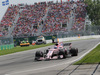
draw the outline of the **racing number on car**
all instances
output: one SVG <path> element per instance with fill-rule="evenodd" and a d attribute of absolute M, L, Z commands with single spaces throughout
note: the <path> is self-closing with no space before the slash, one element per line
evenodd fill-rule
<path fill-rule="evenodd" d="M 47 55 L 47 59 L 48 58 L 52 55 L 53 51 L 49 51 Z"/>

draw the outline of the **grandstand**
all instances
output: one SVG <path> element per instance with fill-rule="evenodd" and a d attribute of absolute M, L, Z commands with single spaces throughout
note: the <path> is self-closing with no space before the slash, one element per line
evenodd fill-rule
<path fill-rule="evenodd" d="M 85 3 L 81 2 L 73 2 L 75 1 L 67 2 L 56 2 L 56 3 L 52 1 L 48 1 L 50 2 L 40 2 L 32 4 L 28 5 L 30 4 L 24 4 L 10 5 L 7 10 L 1 21 L 0 26 L 0 34 L 4 35 L 2 36 L 13 35 L 14 37 L 33 36 L 37 36 L 42 34 L 43 35 L 51 35 L 62 32 L 69 32 L 74 31 L 72 32 L 79 31 L 84 31 L 85 19 L 86 13 L 86 9 L 85 9 L 86 7 Z"/>

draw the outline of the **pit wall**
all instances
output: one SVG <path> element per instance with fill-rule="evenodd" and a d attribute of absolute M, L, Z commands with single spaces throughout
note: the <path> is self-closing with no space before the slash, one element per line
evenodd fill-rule
<path fill-rule="evenodd" d="M 59 42 L 69 41 L 76 40 L 88 39 L 99 38 L 100 38 L 100 35 L 92 35 L 90 36 L 84 36 L 72 37 L 62 38 L 58 38 L 59 40 Z M 52 40 L 47 40 L 46 43 L 52 43 Z"/>

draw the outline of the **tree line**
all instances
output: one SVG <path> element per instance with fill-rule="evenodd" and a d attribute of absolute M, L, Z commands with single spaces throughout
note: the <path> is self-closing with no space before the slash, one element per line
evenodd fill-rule
<path fill-rule="evenodd" d="M 100 0 L 85 0 L 86 6 L 87 4 L 86 10 L 87 8 L 87 14 L 88 14 L 91 21 L 92 21 L 92 25 L 99 25 L 100 27 Z"/>

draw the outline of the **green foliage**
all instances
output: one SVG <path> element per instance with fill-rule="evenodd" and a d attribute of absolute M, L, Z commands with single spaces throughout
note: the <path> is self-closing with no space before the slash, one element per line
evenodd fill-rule
<path fill-rule="evenodd" d="M 86 9 L 87 9 L 87 13 L 89 16 L 89 17 L 94 25 L 100 25 L 100 0 L 85 0 L 85 3 L 88 5 Z"/>
<path fill-rule="evenodd" d="M 80 60 L 74 64 L 93 64 L 100 63 L 100 45 L 99 45 L 93 50 Z"/>

